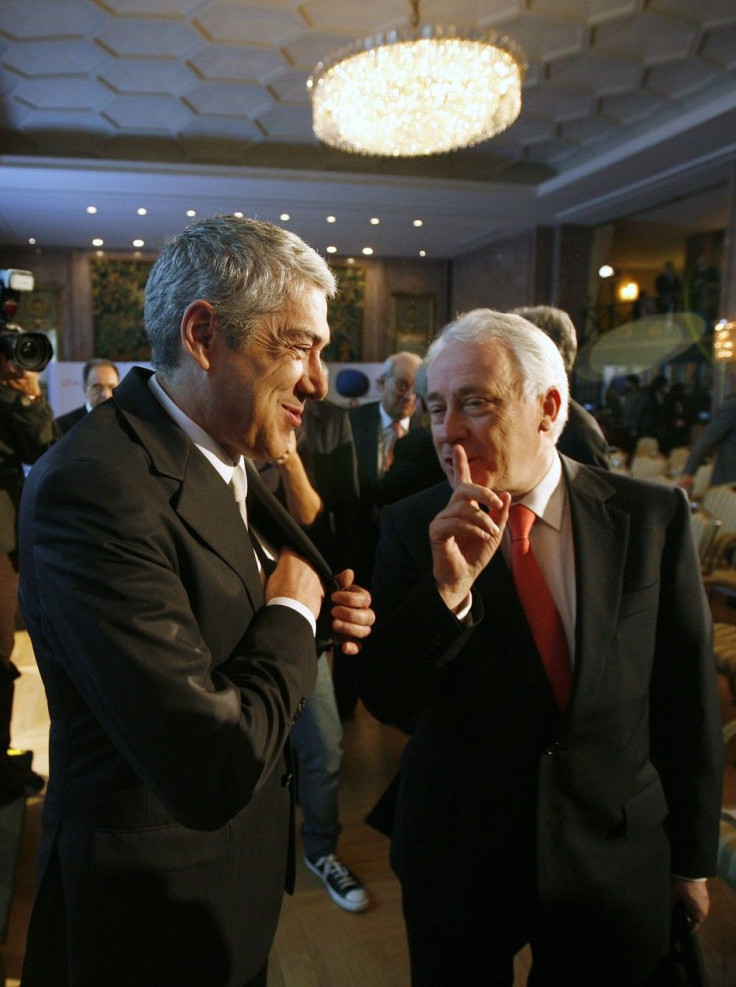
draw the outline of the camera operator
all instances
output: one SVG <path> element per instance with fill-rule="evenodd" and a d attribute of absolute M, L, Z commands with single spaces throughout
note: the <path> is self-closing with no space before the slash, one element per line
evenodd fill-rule
<path fill-rule="evenodd" d="M 25 475 L 23 464 L 33 464 L 61 434 L 55 424 L 53 411 L 43 395 L 39 382 L 39 373 L 20 366 L 9 357 L 19 351 L 16 336 L 23 335 L 23 330 L 0 317 L 0 804 L 43 789 L 44 779 L 31 770 L 30 760 L 23 756 L 13 756 L 9 753 L 14 681 L 20 674 L 11 660 L 14 643 L 15 622 L 18 609 L 18 565 L 16 535 L 16 517 Z M 3 315 L 8 314 L 8 305 L 3 305 Z M 33 344 L 33 334 L 28 334 L 28 343 Z"/>

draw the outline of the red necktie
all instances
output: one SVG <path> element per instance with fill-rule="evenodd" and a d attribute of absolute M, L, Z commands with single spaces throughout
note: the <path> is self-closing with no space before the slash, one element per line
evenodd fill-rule
<path fill-rule="evenodd" d="M 559 709 L 563 713 L 568 706 L 571 690 L 571 669 L 565 632 L 559 613 L 530 545 L 529 534 L 536 519 L 534 512 L 524 505 L 516 504 L 510 508 L 508 524 L 511 537 L 512 559 L 512 573 L 517 591 Z"/>
<path fill-rule="evenodd" d="M 388 470 L 392 463 L 394 458 L 394 448 L 397 440 L 406 434 L 406 430 L 400 421 L 392 421 L 391 426 L 393 433 L 389 442 L 385 462 L 385 470 Z"/>

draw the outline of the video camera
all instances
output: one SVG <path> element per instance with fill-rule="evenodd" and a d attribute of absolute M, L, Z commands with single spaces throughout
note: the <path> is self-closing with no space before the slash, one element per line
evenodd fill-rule
<path fill-rule="evenodd" d="M 38 372 L 43 371 L 53 357 L 53 348 L 46 334 L 42 332 L 26 332 L 18 325 L 12 321 L 18 306 L 20 292 L 34 290 L 34 277 L 30 272 L 12 269 L 0 270 L 0 352 L 20 370 Z"/>

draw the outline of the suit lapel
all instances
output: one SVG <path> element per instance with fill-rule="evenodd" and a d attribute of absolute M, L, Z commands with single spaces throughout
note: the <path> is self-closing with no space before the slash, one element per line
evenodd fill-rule
<path fill-rule="evenodd" d="M 151 457 L 152 469 L 170 482 L 172 507 L 195 536 L 204 542 L 236 572 L 243 582 L 254 610 L 263 606 L 263 589 L 251 544 L 234 500 L 227 486 L 206 459 L 169 416 L 146 385 L 151 372 L 137 366 L 129 372 L 115 391 L 113 399 L 127 422 Z"/>
<path fill-rule="evenodd" d="M 605 667 L 605 660 L 616 625 L 620 606 L 625 559 L 629 548 L 629 515 L 608 503 L 615 492 L 602 476 L 588 471 L 562 456 L 563 464 L 568 481 L 576 573 L 576 650 L 573 689 L 573 706 L 576 696 L 593 695 Z"/>
<path fill-rule="evenodd" d="M 331 593 L 336 587 L 331 568 L 302 529 L 264 485 L 251 461 L 245 460 L 248 488 L 247 501 L 248 515 L 255 527 L 276 549 L 288 545 L 311 563 L 325 586 L 327 592 Z"/>

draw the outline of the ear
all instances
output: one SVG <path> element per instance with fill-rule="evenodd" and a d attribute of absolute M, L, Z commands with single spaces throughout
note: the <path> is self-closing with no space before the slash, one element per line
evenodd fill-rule
<path fill-rule="evenodd" d="M 540 431 L 546 432 L 551 429 L 559 414 L 561 406 L 561 398 L 560 393 L 557 388 L 550 388 L 548 392 L 543 396 L 541 405 L 542 417 L 540 424 Z"/>
<path fill-rule="evenodd" d="M 385 384 L 386 380 L 384 375 L 380 375 L 376 380 L 377 389 L 380 394 L 382 394 L 385 388 Z"/>
<path fill-rule="evenodd" d="M 186 309 L 182 319 L 180 330 L 184 350 L 188 353 L 201 369 L 206 371 L 210 368 L 213 346 L 217 338 L 215 329 L 216 319 L 216 313 L 211 303 L 201 298 L 191 303 Z"/>

